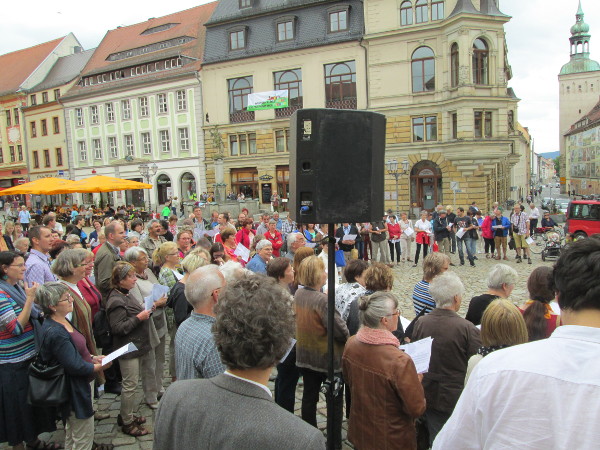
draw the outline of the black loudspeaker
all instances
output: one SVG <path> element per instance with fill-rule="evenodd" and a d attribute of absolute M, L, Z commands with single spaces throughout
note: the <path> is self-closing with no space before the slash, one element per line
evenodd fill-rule
<path fill-rule="evenodd" d="M 326 109 L 301 109 L 292 114 L 290 126 L 290 196 L 288 207 L 292 219 L 300 223 L 315 223 L 368 222 L 380 220 L 384 212 L 384 163 L 386 120 L 384 115 L 365 111 Z"/>

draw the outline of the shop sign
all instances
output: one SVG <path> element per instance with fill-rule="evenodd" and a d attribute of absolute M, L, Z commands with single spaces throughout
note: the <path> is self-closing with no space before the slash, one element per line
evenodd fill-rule
<path fill-rule="evenodd" d="M 264 181 L 269 181 L 273 179 L 273 176 L 267 174 L 259 177 L 259 180 Z"/>

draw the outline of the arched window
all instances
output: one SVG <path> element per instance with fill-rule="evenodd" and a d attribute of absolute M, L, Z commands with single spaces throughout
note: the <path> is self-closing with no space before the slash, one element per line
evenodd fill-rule
<path fill-rule="evenodd" d="M 473 82 L 476 84 L 480 84 L 484 85 L 489 84 L 488 68 L 489 62 L 488 56 L 489 54 L 487 43 L 483 39 L 479 38 L 473 42 L 473 58 L 472 62 L 473 66 Z"/>
<path fill-rule="evenodd" d="M 419 47 L 413 52 L 411 65 L 412 71 L 412 91 L 416 92 L 435 91 L 435 71 L 434 52 L 428 47 Z"/>
<path fill-rule="evenodd" d="M 451 59 L 450 63 L 451 67 L 451 86 L 454 87 L 458 86 L 459 80 L 459 47 L 455 42 L 451 47 Z"/>
<path fill-rule="evenodd" d="M 417 0 L 416 4 L 415 5 L 415 13 L 416 23 L 423 23 L 428 21 L 428 5 L 427 0 Z"/>
<path fill-rule="evenodd" d="M 355 60 L 331 64 L 324 65 L 325 73 L 326 103 L 326 108 L 351 109 L 356 109 L 357 105 L 356 80 Z"/>
<path fill-rule="evenodd" d="M 401 21 L 401 25 L 404 26 L 408 25 L 412 25 L 413 21 L 412 5 L 410 1 L 404 1 L 401 5 L 400 9 Z"/>

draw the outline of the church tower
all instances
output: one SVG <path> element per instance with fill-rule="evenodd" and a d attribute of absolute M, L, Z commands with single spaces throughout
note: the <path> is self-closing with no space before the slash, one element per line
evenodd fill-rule
<path fill-rule="evenodd" d="M 589 112 L 598 102 L 600 91 L 600 64 L 589 58 L 591 37 L 589 26 L 584 20 L 584 14 L 580 0 L 575 23 L 570 29 L 571 35 L 569 39 L 570 43 L 570 60 L 562 67 L 558 76 L 559 84 L 559 140 L 562 159 L 561 166 L 561 174 L 566 174 L 566 184 L 561 186 L 561 192 L 565 192 L 570 185 L 566 164 L 564 135 L 576 121 Z"/>

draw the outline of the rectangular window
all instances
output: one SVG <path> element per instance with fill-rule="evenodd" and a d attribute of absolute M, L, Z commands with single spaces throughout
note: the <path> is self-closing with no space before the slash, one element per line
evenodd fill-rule
<path fill-rule="evenodd" d="M 275 130 L 275 150 L 279 153 L 284 152 L 288 152 L 289 146 L 288 148 L 289 138 L 289 129 L 284 129 L 280 130 Z"/>
<path fill-rule="evenodd" d="M 458 129 L 457 118 L 457 113 L 452 113 L 451 116 L 451 120 L 452 126 L 451 135 L 452 139 L 456 139 L 458 138 L 458 134 L 457 129 Z"/>
<path fill-rule="evenodd" d="M 492 137 L 492 112 L 488 111 L 474 111 L 474 134 L 475 138 L 487 138 Z"/>
<path fill-rule="evenodd" d="M 99 123 L 98 106 L 94 105 L 90 107 L 90 118 L 91 124 L 97 124 Z"/>
<path fill-rule="evenodd" d="M 43 92 L 42 95 L 42 103 L 48 103 L 48 92 Z"/>
<path fill-rule="evenodd" d="M 416 23 L 422 23 L 427 22 L 428 18 L 428 8 L 427 1 L 420 1 L 415 7 L 415 13 Z"/>
<path fill-rule="evenodd" d="M 437 141 L 437 116 L 427 116 L 425 117 L 413 117 L 412 122 L 413 142 L 432 141 Z"/>
<path fill-rule="evenodd" d="M 251 5 L 251 0 L 239 0 L 239 7 L 240 9 L 250 7 Z"/>
<path fill-rule="evenodd" d="M 230 152 L 231 156 L 246 155 L 251 154 L 256 154 L 256 133 L 248 133 L 246 134 L 238 134 L 230 135 L 229 139 L 230 147 Z"/>
<path fill-rule="evenodd" d="M 230 122 L 234 123 L 252 121 L 254 120 L 254 111 L 247 111 L 246 109 L 248 105 L 248 94 L 253 93 L 253 76 L 245 76 L 247 77 L 236 78 L 228 80 L 229 107 L 230 117 Z"/>
<path fill-rule="evenodd" d="M 159 134 L 160 134 L 161 151 L 164 153 L 169 153 L 171 150 L 170 146 L 170 142 L 169 131 L 167 130 L 161 130 Z"/>
<path fill-rule="evenodd" d="M 84 141 L 79 141 L 78 144 L 79 156 L 79 160 L 82 162 L 87 161 L 87 153 L 86 142 Z"/>
<path fill-rule="evenodd" d="M 113 107 L 113 103 L 106 103 L 105 106 L 106 118 L 107 122 L 113 122 L 115 119 L 114 111 Z"/>
<path fill-rule="evenodd" d="M 0 164 L 3 163 L 4 163 L 3 149 L 0 146 Z"/>
<path fill-rule="evenodd" d="M 337 32 L 344 31 L 348 29 L 348 25 L 347 20 L 348 11 L 344 10 L 340 11 L 333 12 L 329 14 L 329 32 Z"/>
<path fill-rule="evenodd" d="M 53 133 L 55 134 L 59 134 L 60 132 L 59 117 L 54 117 L 52 118 L 53 122 Z"/>
<path fill-rule="evenodd" d="M 151 155 L 152 153 L 152 147 L 151 136 L 149 132 L 146 132 L 141 134 L 142 139 L 143 153 L 145 155 Z"/>
<path fill-rule="evenodd" d="M 134 150 L 133 135 L 126 135 L 124 136 L 125 148 L 125 156 L 129 156 L 133 157 L 134 155 Z"/>
<path fill-rule="evenodd" d="M 6 112 L 6 126 L 8 127 L 12 126 L 12 120 L 11 111 L 12 110 L 8 109 L 4 112 Z"/>
<path fill-rule="evenodd" d="M 99 160 L 103 159 L 102 158 L 102 151 L 101 140 L 99 139 L 95 139 L 91 142 L 93 143 L 94 155 L 94 159 Z"/>
<path fill-rule="evenodd" d="M 181 152 L 185 152 L 190 150 L 189 137 L 189 133 L 188 128 L 179 128 L 178 130 L 179 142 L 179 149 Z"/>
<path fill-rule="evenodd" d="M 36 138 L 37 136 L 36 122 L 30 122 L 30 132 L 31 138 Z"/>
<path fill-rule="evenodd" d="M 15 162 L 16 161 L 15 148 L 14 146 L 9 146 L 10 157 L 10 161 L 13 162 Z"/>
<path fill-rule="evenodd" d="M 42 136 L 47 136 L 48 134 L 47 124 L 47 120 L 46 119 L 42 119 L 41 122 L 41 126 Z"/>
<path fill-rule="evenodd" d="M 25 160 L 24 159 L 23 156 L 23 152 L 22 145 L 17 145 L 18 156 L 18 160 L 21 161 Z"/>
<path fill-rule="evenodd" d="M 77 126 L 82 126 L 84 125 L 83 114 L 82 108 L 76 108 L 75 110 L 75 114 L 76 118 Z"/>
<path fill-rule="evenodd" d="M 149 113 L 148 108 L 148 98 L 146 97 L 141 97 L 138 99 L 139 103 L 139 113 L 140 117 L 147 117 Z"/>
<path fill-rule="evenodd" d="M 14 108 L 13 111 L 14 121 L 15 125 L 19 125 L 20 123 L 20 119 L 19 110 L 18 108 Z"/>
<path fill-rule="evenodd" d="M 326 108 L 349 109 L 356 109 L 357 105 L 356 82 L 356 76 L 355 61 L 348 61 L 324 65 L 325 77 L 326 101 Z"/>
<path fill-rule="evenodd" d="M 187 100 L 186 91 L 184 90 L 180 90 L 176 92 L 177 100 L 177 110 L 180 111 L 187 110 Z"/>
<path fill-rule="evenodd" d="M 109 137 L 108 138 L 108 142 L 109 150 L 111 157 L 111 158 L 116 159 L 119 157 L 117 143 L 117 138 L 113 136 Z"/>
<path fill-rule="evenodd" d="M 55 149 L 56 157 L 56 162 L 57 166 L 61 166 L 63 165 L 62 156 L 62 150 L 61 148 L 57 148 Z"/>
<path fill-rule="evenodd" d="M 55 101 L 59 99 L 60 97 L 60 89 L 54 89 L 53 94 L 54 92 L 54 99 Z"/>
<path fill-rule="evenodd" d="M 46 149 L 44 151 L 44 163 L 45 167 L 50 167 L 50 156 L 49 151 L 50 150 Z"/>
<path fill-rule="evenodd" d="M 122 119 L 125 120 L 130 120 L 131 118 L 131 106 L 130 101 L 131 100 L 127 99 L 121 101 L 122 113 Z"/>
<path fill-rule="evenodd" d="M 167 99 L 167 95 L 165 94 L 158 94 L 157 98 L 158 100 L 158 112 L 161 113 L 166 113 L 168 112 Z"/>
<path fill-rule="evenodd" d="M 277 33 L 278 41 L 280 42 L 284 41 L 293 40 L 294 36 L 293 21 L 292 20 L 283 22 L 277 24 Z"/>
<path fill-rule="evenodd" d="M 30 97 L 30 106 L 34 106 L 37 105 L 37 95 L 35 94 L 31 94 Z"/>
<path fill-rule="evenodd" d="M 33 164 L 34 168 L 39 168 L 39 158 L 38 151 L 34 151 L 33 154 Z"/>
<path fill-rule="evenodd" d="M 444 1 L 442 0 L 433 0 L 431 4 L 431 19 L 434 20 L 443 20 L 444 18 Z"/>
<path fill-rule="evenodd" d="M 245 30 L 242 30 L 238 31 L 229 32 L 230 50 L 243 49 L 245 46 Z"/>
<path fill-rule="evenodd" d="M 274 86 L 275 90 L 288 90 L 288 108 L 281 108 L 275 109 L 275 116 L 278 118 L 289 117 L 294 111 L 303 107 L 302 80 L 302 73 L 301 69 L 293 69 L 274 73 Z"/>

